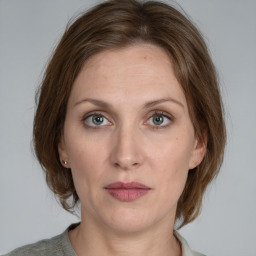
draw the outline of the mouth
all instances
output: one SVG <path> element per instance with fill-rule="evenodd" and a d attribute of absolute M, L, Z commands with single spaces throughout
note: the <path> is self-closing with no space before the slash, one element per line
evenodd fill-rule
<path fill-rule="evenodd" d="M 120 201 L 126 202 L 130 202 L 135 200 L 147 194 L 151 189 L 151 188 L 143 184 L 136 182 L 131 182 L 127 183 L 121 182 L 116 182 L 111 184 L 110 184 L 103 188 L 111 195 L 111 196 Z"/>

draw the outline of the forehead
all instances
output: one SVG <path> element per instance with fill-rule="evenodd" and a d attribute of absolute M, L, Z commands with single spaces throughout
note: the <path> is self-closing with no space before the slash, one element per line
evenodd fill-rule
<path fill-rule="evenodd" d="M 158 68 L 159 76 L 165 73 L 160 71 L 167 71 L 167 73 L 173 73 L 173 69 L 171 59 L 168 53 L 163 48 L 150 44 L 142 43 L 135 45 L 127 46 L 122 48 L 107 50 L 101 52 L 93 56 L 87 60 L 83 67 L 82 71 L 87 75 L 93 68 L 93 72 L 104 74 L 105 73 L 110 74 L 109 71 L 115 70 L 116 72 L 111 74 L 111 77 L 115 77 L 115 74 L 121 74 L 122 72 L 128 74 L 129 76 L 131 71 L 133 75 L 141 75 L 143 71 L 153 75 L 153 71 L 156 71 Z M 147 69 L 151 66 L 150 70 Z"/>
<path fill-rule="evenodd" d="M 71 101 L 76 100 L 82 97 L 95 97 L 99 96 L 117 100 L 121 97 L 123 101 L 126 100 L 147 100 L 151 97 L 173 97 L 185 102 L 185 97 L 182 89 L 174 73 L 171 58 L 165 50 L 157 46 L 149 44 L 138 44 L 118 49 L 110 50 L 106 50 L 94 55 L 89 59 L 85 63 L 74 83 L 71 95 Z"/>

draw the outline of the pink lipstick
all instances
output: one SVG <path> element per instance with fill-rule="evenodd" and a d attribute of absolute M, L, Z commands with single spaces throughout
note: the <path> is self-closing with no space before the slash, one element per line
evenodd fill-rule
<path fill-rule="evenodd" d="M 124 182 L 116 182 L 106 186 L 105 188 L 111 196 L 118 200 L 122 201 L 127 202 L 133 201 L 143 196 L 148 193 L 151 188 L 148 187 L 143 184 L 136 182 L 122 183 Z"/>

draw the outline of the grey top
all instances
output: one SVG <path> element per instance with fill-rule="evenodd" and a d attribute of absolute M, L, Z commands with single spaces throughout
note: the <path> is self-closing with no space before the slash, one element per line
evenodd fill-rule
<path fill-rule="evenodd" d="M 77 224 L 73 224 L 66 229 L 63 233 L 54 237 L 50 239 L 45 239 L 35 243 L 28 245 L 26 245 L 16 249 L 14 251 L 2 256 L 77 256 L 77 255 L 72 247 L 70 240 L 69 241 L 68 231 L 73 229 L 81 223 L 75 223 Z M 175 235 L 179 240 L 182 246 L 182 256 L 203 256 L 202 254 L 192 251 L 189 247 L 185 239 L 176 231 L 175 230 Z"/>

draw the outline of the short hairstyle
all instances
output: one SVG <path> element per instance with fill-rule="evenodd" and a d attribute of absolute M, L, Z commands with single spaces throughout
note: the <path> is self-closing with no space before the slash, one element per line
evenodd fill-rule
<path fill-rule="evenodd" d="M 141 2 L 134 0 L 109 0 L 98 5 L 83 14 L 71 24 L 67 28 L 55 50 L 46 69 L 42 83 L 37 93 L 36 100 L 37 108 L 34 119 L 33 136 L 35 153 L 46 174 L 46 180 L 49 187 L 59 199 L 64 209 L 71 212 L 79 201 L 73 181 L 71 171 L 63 167 L 59 159 L 58 146 L 63 130 L 65 119 L 67 104 L 74 81 L 88 58 L 102 51 L 110 49 L 116 49 L 139 43 L 148 43 L 161 47 L 167 51 L 173 64 L 175 74 L 185 94 L 189 110 L 189 114 L 195 130 L 195 135 L 205 141 L 206 151 L 205 157 L 197 167 L 189 172 L 183 193 L 179 199 L 175 218 L 181 222 L 180 227 L 192 221 L 199 215 L 202 203 L 202 198 L 207 186 L 218 173 L 223 160 L 226 135 L 223 106 L 220 94 L 216 72 L 203 37 L 187 16 L 171 6 L 157 1 L 147 1 Z"/>

